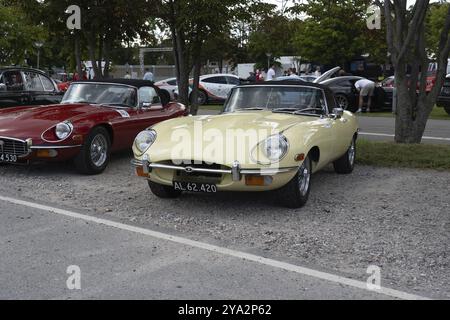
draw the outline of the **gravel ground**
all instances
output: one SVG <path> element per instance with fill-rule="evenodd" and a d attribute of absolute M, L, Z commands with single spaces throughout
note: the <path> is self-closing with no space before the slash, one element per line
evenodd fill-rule
<path fill-rule="evenodd" d="M 151 194 L 145 181 L 136 177 L 129 163 L 132 154 L 125 153 L 114 156 L 106 172 L 99 176 L 79 176 L 70 163 L 53 165 L 45 164 L 26 167 L 0 166 L 0 194 L 40 202 L 104 217 L 110 216 L 137 225 L 214 244 L 244 251 L 365 281 L 368 276 L 366 272 L 369 265 L 376 265 L 382 268 L 382 285 L 429 297 L 450 299 L 450 202 L 449 195 L 450 173 L 427 170 L 393 169 L 359 166 L 351 176 L 336 175 L 330 168 L 314 176 L 312 193 L 308 205 L 300 211 L 280 208 L 274 199 L 267 193 L 202 195 L 187 194 L 176 200 L 161 200 Z"/>

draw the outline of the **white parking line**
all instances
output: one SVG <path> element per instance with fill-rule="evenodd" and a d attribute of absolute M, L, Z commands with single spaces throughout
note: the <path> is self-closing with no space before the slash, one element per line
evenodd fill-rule
<path fill-rule="evenodd" d="M 366 282 L 356 280 L 295 265 L 243 252 L 188 239 L 146 229 L 132 226 L 104 219 L 94 217 L 73 212 L 26 201 L 0 196 L 1 201 L 49 212 L 69 217 L 99 224 L 131 232 L 149 236 L 155 238 L 201 249 L 216 253 L 262 264 L 268 266 L 273 267 L 323 280 L 356 288 L 400 299 L 413 300 L 429 300 L 428 298 L 388 288 L 383 287 L 379 290 L 369 290 Z"/>
<path fill-rule="evenodd" d="M 368 136 L 391 137 L 393 138 L 396 136 L 393 134 L 373 133 L 361 132 L 358 134 Z M 423 139 L 428 140 L 448 141 L 450 141 L 450 138 L 438 137 L 432 137 L 424 136 Z"/>

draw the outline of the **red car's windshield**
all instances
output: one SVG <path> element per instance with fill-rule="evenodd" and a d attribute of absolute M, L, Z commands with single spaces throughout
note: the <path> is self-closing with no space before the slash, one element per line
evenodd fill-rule
<path fill-rule="evenodd" d="M 81 103 L 97 104 L 119 106 L 136 107 L 137 103 L 137 89 L 128 86 L 112 84 L 90 83 L 76 83 L 71 85 L 61 101 L 62 104 Z"/>

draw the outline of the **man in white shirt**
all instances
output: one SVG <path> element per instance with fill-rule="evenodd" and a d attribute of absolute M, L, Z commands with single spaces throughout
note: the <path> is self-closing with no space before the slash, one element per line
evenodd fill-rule
<path fill-rule="evenodd" d="M 154 76 L 152 72 L 151 73 L 149 68 L 147 68 L 146 71 L 145 76 L 144 74 L 143 80 L 150 81 L 154 82 L 152 81 L 154 81 Z"/>
<path fill-rule="evenodd" d="M 270 81 L 274 79 L 276 75 L 275 68 L 274 64 L 269 70 L 268 69 L 266 81 Z"/>
<path fill-rule="evenodd" d="M 361 113 L 364 105 L 364 99 L 368 96 L 368 100 L 366 112 L 370 112 L 372 100 L 372 98 L 374 94 L 375 88 L 375 84 L 374 82 L 367 79 L 361 79 L 354 84 L 356 88 L 360 94 L 359 101 L 359 108 L 357 112 L 357 113 Z"/>
<path fill-rule="evenodd" d="M 314 75 L 314 76 L 318 78 L 319 77 L 322 75 L 321 70 L 321 68 L 319 67 L 317 67 L 315 72 Z"/>

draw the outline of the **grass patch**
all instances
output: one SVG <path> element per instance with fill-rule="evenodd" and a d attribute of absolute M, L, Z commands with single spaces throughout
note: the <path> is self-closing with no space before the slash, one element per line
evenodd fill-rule
<path fill-rule="evenodd" d="M 385 142 L 371 141 L 360 139 L 358 142 L 358 164 L 365 165 L 388 167 L 398 167 L 411 168 L 430 169 L 450 171 L 450 146 L 446 145 L 420 144 L 406 145 L 408 144 L 398 144 L 391 142 Z"/>
<path fill-rule="evenodd" d="M 450 115 L 448 115 L 444 108 L 435 107 L 430 115 L 429 119 L 440 120 L 450 120 Z M 376 112 L 372 113 L 364 113 L 360 114 L 360 116 L 369 117 L 394 117 L 394 115 L 390 112 Z"/>

